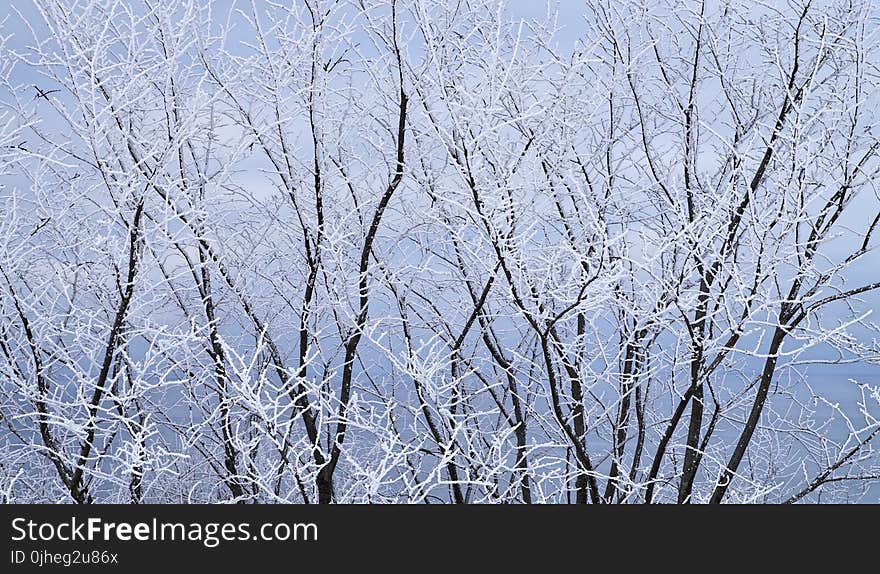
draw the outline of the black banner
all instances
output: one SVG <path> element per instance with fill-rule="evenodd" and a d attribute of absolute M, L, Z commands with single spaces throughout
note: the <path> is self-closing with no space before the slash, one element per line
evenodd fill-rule
<path fill-rule="evenodd" d="M 2 505 L 3 572 L 90 570 L 129 572 L 171 568 L 175 571 L 204 568 L 266 570 L 277 566 L 286 571 L 307 566 L 330 566 L 334 572 L 367 566 L 411 570 L 427 567 L 468 572 L 477 568 L 562 566 L 574 560 L 585 566 L 612 560 L 628 570 L 641 562 L 649 567 L 704 555 L 735 561 L 776 553 L 788 563 L 834 556 L 845 564 L 874 554 L 880 506 L 721 507 L 477 506 L 266 506 L 190 505 L 96 506 Z"/>

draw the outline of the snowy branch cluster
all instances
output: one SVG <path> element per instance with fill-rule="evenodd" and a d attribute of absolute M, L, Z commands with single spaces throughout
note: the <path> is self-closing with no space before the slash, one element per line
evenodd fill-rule
<path fill-rule="evenodd" d="M 591 0 L 557 6 L 489 0 L 311 0 L 214 3 L 191 0 L 35 0 L 18 6 L 0 26 L 0 497 L 7 502 L 176 502 L 563 503 L 880 501 L 880 342 L 873 312 L 879 300 L 880 14 L 871 0 L 678 2 Z"/>

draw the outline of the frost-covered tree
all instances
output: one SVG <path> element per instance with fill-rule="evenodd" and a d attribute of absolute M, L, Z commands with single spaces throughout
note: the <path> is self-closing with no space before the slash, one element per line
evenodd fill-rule
<path fill-rule="evenodd" d="M 570 503 L 880 501 L 880 350 L 872 311 L 877 304 L 880 143 L 880 15 L 870 0 L 780 3 L 591 1 L 541 5 L 519 1 L 299 0 L 289 3 L 20 0 L 0 28 L 0 490 L 13 502 L 173 502 Z"/>

